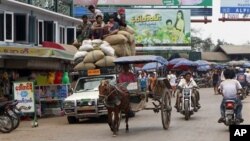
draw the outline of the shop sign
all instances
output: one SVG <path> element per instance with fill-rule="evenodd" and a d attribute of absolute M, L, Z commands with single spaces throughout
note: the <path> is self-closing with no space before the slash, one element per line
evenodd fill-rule
<path fill-rule="evenodd" d="M 101 74 L 100 69 L 95 69 L 91 70 L 88 70 L 88 76 L 100 75 Z"/>
<path fill-rule="evenodd" d="M 30 113 L 35 112 L 35 106 L 34 90 L 34 86 L 33 82 L 26 81 L 28 82 L 14 82 L 13 88 L 14 92 L 14 99 L 18 101 L 18 103 L 17 107 L 21 109 L 23 113 Z"/>
<path fill-rule="evenodd" d="M 46 57 L 50 56 L 51 52 L 50 50 L 46 49 L 34 48 L 36 47 L 32 48 L 28 48 L 14 47 L 0 47 L 0 54 L 5 55 L 10 55 L 25 56 L 35 56 Z"/>
<path fill-rule="evenodd" d="M 190 30 L 190 10 L 185 9 L 179 10 L 181 9 L 126 9 L 126 20 L 128 25 L 135 29 L 135 38 L 136 44 L 141 44 L 145 47 L 146 46 L 159 46 L 177 44 L 186 45 L 191 43 Z"/>
<path fill-rule="evenodd" d="M 248 14 L 250 13 L 250 0 L 221 0 L 221 5 L 220 12 L 223 13 L 233 13 Z"/>

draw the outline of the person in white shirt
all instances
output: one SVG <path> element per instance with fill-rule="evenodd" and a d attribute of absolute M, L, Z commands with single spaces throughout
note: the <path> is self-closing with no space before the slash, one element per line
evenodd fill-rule
<path fill-rule="evenodd" d="M 220 106 L 221 116 L 219 120 L 217 121 L 220 123 L 225 121 L 225 104 L 226 100 L 233 100 L 235 101 L 237 106 L 236 109 L 236 118 L 239 122 L 243 122 L 244 121 L 242 117 L 241 111 L 243 106 L 242 105 L 241 100 L 237 94 L 237 91 L 240 90 L 243 92 L 242 87 L 238 80 L 235 80 L 235 73 L 234 71 L 230 69 L 226 69 L 224 72 L 225 79 L 219 86 L 219 90 L 221 91 L 223 98 Z"/>
<path fill-rule="evenodd" d="M 168 79 L 172 88 L 171 93 L 174 98 L 175 96 L 176 86 L 176 82 L 177 76 L 176 78 L 175 72 L 171 72 L 171 70 L 169 76 L 168 74 Z"/>
<path fill-rule="evenodd" d="M 195 90 L 195 88 L 199 88 L 198 87 L 196 83 L 192 78 L 191 80 L 191 74 L 190 72 L 186 72 L 184 76 L 184 79 L 181 79 L 179 83 L 178 84 L 177 89 L 178 87 L 177 94 L 175 107 L 177 110 L 178 113 L 180 110 L 179 105 L 180 107 L 181 95 L 182 97 L 181 93 L 183 88 L 194 88 L 193 94 L 192 92 L 192 101 L 194 109 L 193 109 L 196 113 L 199 107 L 200 109 L 199 98 L 197 95 L 199 94 L 197 90 Z"/>
<path fill-rule="evenodd" d="M 94 16 L 92 20 L 90 21 L 93 22 L 94 22 L 97 15 L 98 17 L 98 15 L 102 16 L 102 19 L 104 19 L 104 16 L 101 10 L 97 9 L 96 9 L 94 5 L 90 5 L 88 8 L 89 11 L 94 14 Z"/>

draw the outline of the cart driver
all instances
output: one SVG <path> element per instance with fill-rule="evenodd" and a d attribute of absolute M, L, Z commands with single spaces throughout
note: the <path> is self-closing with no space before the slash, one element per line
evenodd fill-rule
<path fill-rule="evenodd" d="M 126 64 L 122 66 L 123 69 L 121 73 L 119 74 L 118 83 L 123 83 L 128 82 L 128 83 L 132 82 L 136 82 L 136 80 L 135 75 L 131 72 L 129 71 L 129 67 L 130 68 L 128 64 Z"/>

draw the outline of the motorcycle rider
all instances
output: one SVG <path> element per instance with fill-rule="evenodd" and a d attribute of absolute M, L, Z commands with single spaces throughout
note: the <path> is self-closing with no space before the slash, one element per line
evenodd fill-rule
<path fill-rule="evenodd" d="M 194 88 L 192 92 L 192 96 L 191 99 L 192 97 L 191 101 L 192 99 L 192 104 L 194 108 L 195 109 L 193 109 L 196 113 L 197 111 L 200 107 L 199 101 L 200 97 L 199 99 L 199 92 L 195 89 L 199 87 L 197 86 L 196 82 L 191 78 L 191 72 L 186 72 L 184 76 L 184 79 L 181 79 L 177 86 L 177 94 L 175 107 L 177 110 L 178 113 L 180 110 L 180 102 L 182 94 L 182 92 L 181 94 L 183 88 Z"/>
<path fill-rule="evenodd" d="M 226 80 L 223 81 L 219 86 L 219 90 L 221 91 L 223 98 L 223 99 L 220 106 L 221 116 L 219 120 L 218 119 L 218 123 L 224 122 L 225 120 L 225 114 L 224 116 L 225 110 L 225 104 L 226 100 L 234 100 L 237 106 L 236 109 L 236 118 L 239 122 L 243 122 L 244 121 L 242 117 L 241 110 L 242 112 L 242 104 L 240 99 L 238 95 L 237 96 L 237 91 L 240 90 L 243 92 L 242 86 L 241 85 L 238 81 L 233 78 L 235 78 L 235 74 L 234 70 L 230 69 L 226 69 L 224 72 L 224 76 Z"/>

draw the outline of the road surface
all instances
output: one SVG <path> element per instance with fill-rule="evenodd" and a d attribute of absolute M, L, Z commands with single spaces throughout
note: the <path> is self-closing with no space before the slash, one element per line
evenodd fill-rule
<path fill-rule="evenodd" d="M 157 114 L 152 111 L 145 110 L 137 112 L 136 117 L 129 119 L 129 125 L 130 129 L 129 133 L 125 133 L 125 124 L 123 119 L 122 121 L 118 137 L 112 137 L 112 134 L 105 120 L 106 119 L 99 119 L 85 120 L 78 124 L 69 125 L 65 116 L 63 117 L 44 118 L 39 120 L 39 127 L 35 128 L 31 128 L 31 121 L 22 121 L 20 127 L 8 134 L 4 134 L 0 133 L 0 141 L 111 141 L 115 140 L 124 141 L 195 141 L 229 141 L 229 135 L 228 128 L 223 124 L 218 124 L 217 121 L 220 116 L 219 111 L 219 107 L 221 99 L 221 95 L 214 95 L 212 88 L 200 89 L 201 97 L 201 102 L 202 108 L 198 112 L 193 115 L 189 121 L 185 120 L 183 115 L 177 113 L 174 108 L 172 112 L 171 123 L 169 130 L 163 130 L 161 122 L 161 117 L 160 113 Z M 244 124 L 250 124 L 250 95 L 243 102 L 243 117 L 245 120 Z M 172 100 L 172 106 L 176 102 L 174 97 Z"/>

